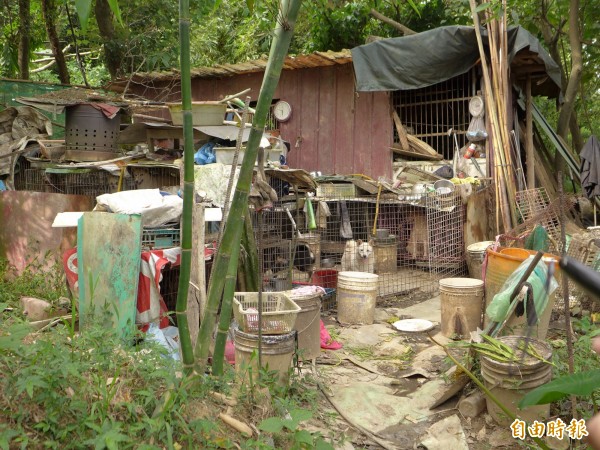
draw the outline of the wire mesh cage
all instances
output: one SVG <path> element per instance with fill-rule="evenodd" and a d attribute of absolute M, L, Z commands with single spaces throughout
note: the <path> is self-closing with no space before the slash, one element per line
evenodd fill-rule
<path fill-rule="evenodd" d="M 438 280 L 443 277 L 463 275 L 466 271 L 463 233 L 465 209 L 458 193 L 442 196 L 431 194 L 407 202 L 389 198 L 361 197 L 313 198 L 310 203 L 316 219 L 311 223 L 306 199 L 299 199 L 293 202 L 277 204 L 272 210 L 261 212 L 262 220 L 258 220 L 258 213 L 252 213 L 258 248 L 263 253 L 262 270 L 267 280 L 273 277 L 288 280 L 290 273 L 292 284 L 315 284 L 327 289 L 336 289 L 338 273 L 342 271 L 361 271 L 379 274 L 378 299 L 389 301 L 410 299 L 421 300 L 433 297 L 438 291 Z"/>
<path fill-rule="evenodd" d="M 170 167 L 160 166 L 156 167 L 140 165 L 128 165 L 128 170 L 131 175 L 131 189 L 163 189 L 175 186 L 180 187 L 180 170 L 176 167 Z"/>
<path fill-rule="evenodd" d="M 28 168 L 24 170 L 23 183 L 22 188 L 27 191 L 81 195 L 94 197 L 111 191 L 111 184 L 110 179 L 113 178 L 108 172 L 100 170 L 82 169 L 76 172 L 57 169 Z"/>
<path fill-rule="evenodd" d="M 561 242 L 561 229 L 560 220 L 561 214 L 567 215 L 575 207 L 576 201 L 574 196 L 566 195 L 550 200 L 543 188 L 517 192 L 516 200 L 518 209 L 523 221 L 511 230 L 500 237 L 500 242 L 505 246 L 523 246 L 525 238 L 538 226 L 544 227 L 548 235 L 550 243 L 549 248 L 550 253 L 560 254 L 562 250 Z"/>

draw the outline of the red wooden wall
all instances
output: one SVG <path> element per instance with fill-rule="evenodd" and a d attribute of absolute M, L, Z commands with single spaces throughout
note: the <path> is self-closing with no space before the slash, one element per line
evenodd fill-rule
<path fill-rule="evenodd" d="M 359 93 L 354 92 L 354 72 L 351 64 L 283 71 L 274 98 L 287 101 L 292 107 L 291 120 L 281 124 L 281 137 L 291 143 L 291 151 L 288 156 L 288 162 L 291 167 L 304 169 L 308 171 L 320 171 L 324 174 L 352 174 L 361 173 L 376 179 L 380 176 L 391 177 L 392 172 L 390 147 L 393 137 L 393 124 L 390 113 L 390 98 L 387 92 Z M 249 94 L 256 101 L 264 73 L 254 73 L 221 78 L 196 78 L 192 80 L 192 94 L 194 101 L 215 100 L 248 88 L 252 89 Z"/>

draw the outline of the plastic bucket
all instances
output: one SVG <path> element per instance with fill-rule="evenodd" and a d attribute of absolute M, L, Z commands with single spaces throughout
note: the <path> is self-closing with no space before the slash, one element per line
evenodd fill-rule
<path fill-rule="evenodd" d="M 373 244 L 374 262 L 374 272 L 378 274 L 381 273 L 395 273 L 397 270 L 397 255 L 398 251 L 395 236 L 389 236 L 388 238 L 382 239 L 375 239 Z"/>
<path fill-rule="evenodd" d="M 484 284 L 481 280 L 470 278 L 447 278 L 439 281 L 440 293 L 441 315 L 441 331 L 443 335 L 450 338 L 459 337 L 464 339 L 470 337 L 470 331 L 476 331 L 481 324 L 484 290 Z"/>
<path fill-rule="evenodd" d="M 300 358 L 304 360 L 311 360 L 319 356 L 321 350 L 320 343 L 320 321 L 321 295 L 313 295 L 301 297 L 290 296 L 301 309 L 296 319 L 295 328 L 298 333 L 298 353 Z"/>
<path fill-rule="evenodd" d="M 510 411 L 526 422 L 531 423 L 535 420 L 543 421 L 550 416 L 550 404 L 533 406 L 519 410 L 517 406 L 521 399 L 530 391 L 550 381 L 552 377 L 552 366 L 534 357 L 527 354 L 522 358 L 520 349 L 516 351 L 518 362 L 509 363 L 496 361 L 486 356 L 480 356 L 481 371 L 482 377 L 486 386 L 499 401 Z M 487 410 L 497 424 L 508 427 L 513 421 L 492 401 L 486 396 Z M 545 360 L 550 361 L 552 357 L 552 351 L 550 345 L 540 340 L 530 338 L 530 343 Z M 505 336 L 498 339 L 511 347 L 516 349 L 520 340 L 520 336 Z"/>
<path fill-rule="evenodd" d="M 483 262 L 485 258 L 486 253 L 486 249 L 490 246 L 494 244 L 494 241 L 485 241 L 468 245 L 466 255 L 468 270 L 470 277 L 474 279 L 482 279 L 482 268 Z"/>
<path fill-rule="evenodd" d="M 524 261 L 530 256 L 535 256 L 538 252 L 531 250 L 516 248 L 504 248 L 494 251 L 488 248 L 486 251 L 488 260 L 487 263 L 485 281 L 485 290 L 486 308 L 493 299 L 496 294 L 501 291 L 503 284 L 507 279 L 520 265 Z M 545 339 L 547 333 L 551 315 L 555 300 L 556 290 L 555 293 L 549 297 L 547 308 L 541 316 L 538 325 L 534 331 L 534 337 L 541 339 Z M 514 314 L 508 321 L 504 328 L 514 335 L 526 334 L 526 319 L 525 315 L 517 318 Z M 551 264 L 549 258 L 554 258 L 554 270 L 555 276 L 560 282 L 560 273 L 557 262 L 557 257 L 550 254 L 544 254 L 544 260 L 547 265 Z M 484 314 L 484 324 L 487 325 L 489 319 Z"/>
<path fill-rule="evenodd" d="M 289 372 L 296 346 L 296 331 L 280 335 L 262 335 L 261 358 L 262 367 L 270 371 L 276 371 L 278 374 L 278 381 L 280 385 L 287 385 L 289 378 Z M 258 344 L 259 342 L 258 335 L 241 332 L 238 328 L 234 328 L 234 341 L 235 351 L 236 373 L 244 378 L 248 378 L 252 377 L 252 383 L 256 382 L 259 370 L 258 357 Z"/>
<path fill-rule="evenodd" d="M 499 254 L 505 255 L 516 258 L 522 261 L 523 261 L 528 258 L 530 254 L 529 253 L 526 249 L 518 248 L 504 248 L 499 250 Z"/>
<path fill-rule="evenodd" d="M 374 316 L 378 287 L 378 275 L 364 272 L 339 272 L 338 277 L 337 299 L 338 305 L 338 319 L 341 324 L 372 324 L 374 320 Z"/>
<path fill-rule="evenodd" d="M 313 274 L 312 279 L 312 284 L 326 288 L 336 288 L 338 279 L 338 271 L 333 269 L 324 269 L 320 270 L 316 270 Z"/>

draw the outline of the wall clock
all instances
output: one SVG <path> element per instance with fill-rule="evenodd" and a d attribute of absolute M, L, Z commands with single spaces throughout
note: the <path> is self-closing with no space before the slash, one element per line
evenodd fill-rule
<path fill-rule="evenodd" d="M 284 122 L 290 119 L 292 111 L 292 109 L 289 103 L 285 101 L 279 100 L 273 107 L 273 114 L 276 119 L 281 122 Z"/>

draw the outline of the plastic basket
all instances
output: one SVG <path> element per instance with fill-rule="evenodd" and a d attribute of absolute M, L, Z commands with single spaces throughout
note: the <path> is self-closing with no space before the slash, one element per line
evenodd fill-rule
<path fill-rule="evenodd" d="M 142 234 L 142 250 L 155 250 L 180 246 L 180 229 L 176 228 L 144 228 Z"/>
<path fill-rule="evenodd" d="M 351 183 L 321 183 L 317 185 L 317 189 L 316 196 L 322 198 L 355 198 L 357 194 L 356 186 Z"/>
<path fill-rule="evenodd" d="M 262 333 L 266 335 L 271 334 L 283 334 L 291 332 L 294 328 L 297 316 L 301 309 L 297 304 L 286 295 L 280 292 L 266 292 L 262 294 Z M 233 310 L 235 318 L 243 332 L 254 334 L 258 333 L 259 329 L 258 310 L 258 293 L 254 292 L 238 292 L 234 294 L 234 306 Z"/>

